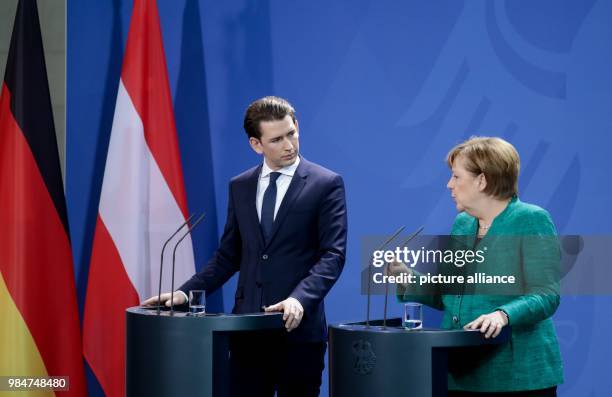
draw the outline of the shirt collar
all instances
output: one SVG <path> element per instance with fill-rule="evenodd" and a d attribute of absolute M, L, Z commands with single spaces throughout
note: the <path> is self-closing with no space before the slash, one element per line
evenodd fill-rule
<path fill-rule="evenodd" d="M 278 172 L 289 177 L 293 177 L 294 174 L 300 162 L 300 156 L 297 156 L 296 161 L 292 164 L 275 171 L 274 171 L 269 167 L 264 159 L 260 178 L 265 178 L 269 177 L 269 174 L 273 172 Z"/>

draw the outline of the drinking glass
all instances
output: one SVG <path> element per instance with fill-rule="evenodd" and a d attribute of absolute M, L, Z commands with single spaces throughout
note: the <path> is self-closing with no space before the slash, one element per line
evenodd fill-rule
<path fill-rule="evenodd" d="M 206 296 L 204 290 L 189 290 L 189 312 L 192 314 L 200 314 L 205 313 Z"/>
<path fill-rule="evenodd" d="M 404 328 L 409 329 L 422 329 L 422 304 L 418 303 L 409 302 L 404 304 L 404 313 L 403 322 Z"/>

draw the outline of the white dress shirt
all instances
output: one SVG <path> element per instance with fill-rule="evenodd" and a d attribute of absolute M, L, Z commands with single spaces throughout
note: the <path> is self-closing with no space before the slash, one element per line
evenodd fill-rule
<path fill-rule="evenodd" d="M 300 162 L 300 157 L 298 156 L 293 164 L 275 171 L 272 170 L 266 163 L 265 158 L 264 160 L 258 182 L 256 201 L 256 206 L 258 218 L 261 222 L 261 212 L 264 194 L 270 182 L 270 173 L 275 172 L 281 173 L 276 182 L 277 190 L 274 213 L 274 220 L 276 217 L 277 213 L 295 172 Z"/>

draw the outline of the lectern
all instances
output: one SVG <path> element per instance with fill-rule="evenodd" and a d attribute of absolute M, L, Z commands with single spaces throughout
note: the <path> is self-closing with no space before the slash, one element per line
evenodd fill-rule
<path fill-rule="evenodd" d="M 511 337 L 511 327 L 504 327 L 500 335 L 492 339 L 485 339 L 479 331 L 429 329 L 407 330 L 401 327 L 401 318 L 387 320 L 386 327 L 382 327 L 382 320 L 370 321 L 370 326 L 360 323 L 351 323 L 329 326 L 329 374 L 330 396 L 335 397 L 383 396 L 388 397 L 438 397 L 447 395 L 447 358 L 450 351 L 457 348 L 465 348 L 478 349 L 497 344 L 506 343 Z"/>
<path fill-rule="evenodd" d="M 158 315 L 156 309 L 141 307 L 134 307 L 126 310 L 126 349 L 126 396 L 142 397 L 171 396 L 229 396 L 230 373 L 229 368 L 229 339 L 234 333 L 284 329 L 282 313 L 259 313 L 239 315 L 225 314 L 210 314 L 199 316 L 192 316 L 184 312 L 176 312 L 171 316 L 167 310 Z"/>

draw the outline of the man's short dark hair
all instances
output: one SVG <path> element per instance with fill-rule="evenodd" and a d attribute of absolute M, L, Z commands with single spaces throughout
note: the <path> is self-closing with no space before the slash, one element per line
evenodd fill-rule
<path fill-rule="evenodd" d="M 273 96 L 267 96 L 257 100 L 250 104 L 245 113 L 244 124 L 243 124 L 245 131 L 249 138 L 253 137 L 254 138 L 261 139 L 260 123 L 263 121 L 271 121 L 282 120 L 288 115 L 290 115 L 294 123 L 296 122 L 295 110 L 291 104 L 286 100 L 282 98 Z"/>

